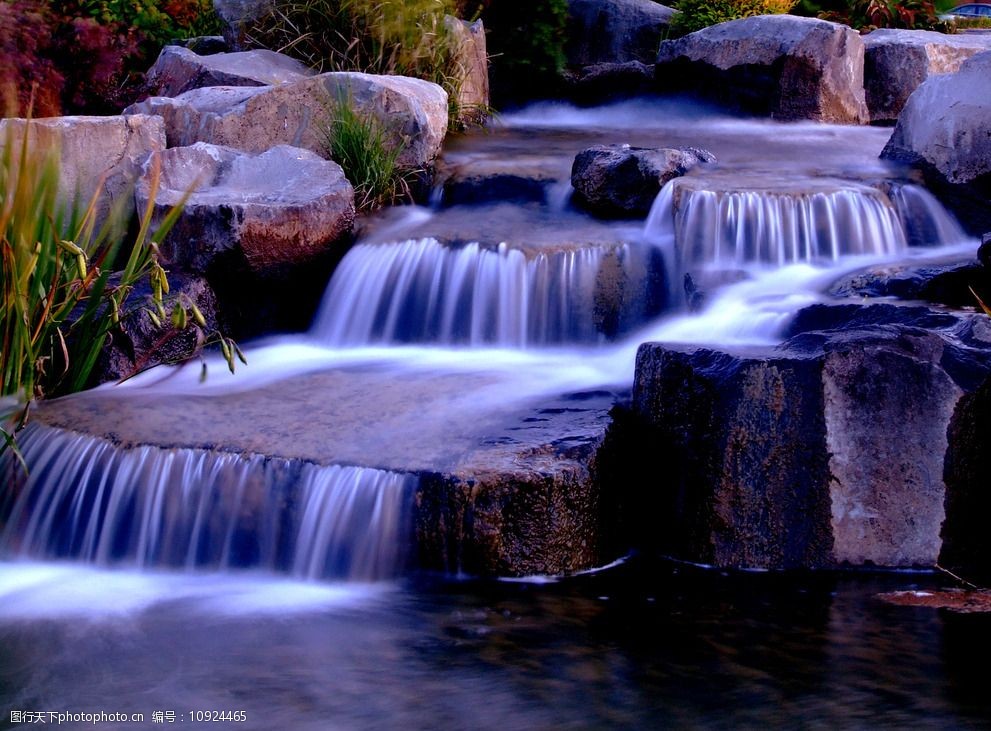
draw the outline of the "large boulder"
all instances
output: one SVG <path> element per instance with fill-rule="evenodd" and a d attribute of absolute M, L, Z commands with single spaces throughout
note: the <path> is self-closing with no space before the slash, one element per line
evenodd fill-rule
<path fill-rule="evenodd" d="M 104 221 L 115 201 L 130 194 L 145 162 L 151 154 L 165 149 L 166 140 L 164 122 L 158 117 L 139 114 L 107 117 L 71 116 L 31 120 L 29 124 L 23 119 L 0 119 L 0 146 L 10 138 L 19 143 L 26 127 L 28 131 L 28 143 L 33 150 L 58 149 L 60 156 L 60 195 L 65 205 L 75 201 L 83 210 L 94 196 L 99 194 L 96 212 L 98 222 Z"/>
<path fill-rule="evenodd" d="M 327 134 L 334 104 L 340 99 L 348 100 L 359 112 L 376 118 L 384 125 L 390 144 L 403 146 L 397 164 L 414 170 L 429 167 L 438 153 L 447 129 L 448 117 L 447 94 L 440 86 L 420 79 L 347 72 L 330 72 L 295 82 L 263 87 L 209 87 L 191 90 L 174 98 L 152 97 L 128 108 L 125 112 L 153 114 L 164 117 L 169 147 L 188 146 L 198 141 L 229 146 L 249 152 L 260 152 L 280 144 L 302 147 L 323 155 L 327 154 Z"/>
<path fill-rule="evenodd" d="M 925 81 L 909 98 L 890 139 L 882 153 L 882 158 L 910 164 L 921 169 L 927 181 L 954 210 L 963 223 L 975 234 L 991 230 L 991 207 L 987 204 L 991 195 L 991 50 L 976 55 L 965 62 L 957 73 L 934 76 Z"/>
<path fill-rule="evenodd" d="M 445 16 L 445 26 L 450 36 L 453 64 L 457 72 L 454 84 L 456 97 L 455 102 L 458 115 L 457 122 L 462 125 L 482 124 L 488 116 L 490 105 L 490 95 L 485 30 L 481 20 L 470 23 L 451 16 Z"/>
<path fill-rule="evenodd" d="M 893 29 L 879 29 L 865 36 L 865 62 L 864 69 L 866 98 L 872 122 L 895 122 L 912 92 L 931 76 L 956 72 L 967 59 L 978 53 L 991 49 L 991 35 L 971 34 L 958 34 L 950 35 L 928 31 Z"/>
<path fill-rule="evenodd" d="M 646 216 L 661 188 L 668 181 L 685 173 L 699 164 L 715 162 L 715 157 L 707 151 L 694 148 L 638 148 L 627 145 L 598 145 L 582 151 L 575 157 L 571 178 L 576 200 L 592 212 L 609 217 L 631 217 Z"/>
<path fill-rule="evenodd" d="M 173 97 L 193 89 L 212 86 L 266 86 L 296 81 L 315 75 L 313 71 L 298 61 L 286 55 L 267 50 L 257 50 L 235 53 L 217 53 L 209 55 L 200 55 L 186 48 L 171 45 L 164 47 L 155 63 L 146 75 L 146 86 L 153 95 Z"/>
<path fill-rule="evenodd" d="M 244 153 L 234 149 L 201 143 L 188 147 L 172 148 L 162 153 L 159 187 L 155 195 L 156 216 L 161 219 L 172 206 L 184 202 L 182 213 L 160 248 L 169 266 L 185 271 L 215 275 L 218 269 L 229 269 L 231 252 L 253 273 L 264 274 L 302 265 L 320 256 L 332 243 L 350 231 L 354 217 L 354 193 L 340 166 L 307 150 L 281 145 L 259 154 Z M 146 205 L 150 194 L 151 172 L 140 180 L 135 194 L 139 208 Z"/>
<path fill-rule="evenodd" d="M 793 337 L 779 348 L 728 352 L 645 343 L 638 354 L 634 409 L 655 435 L 643 458 L 665 460 L 653 485 L 643 486 L 649 492 L 660 492 L 666 549 L 681 558 L 724 566 L 764 568 L 829 567 L 847 564 L 900 567 L 936 565 L 947 537 L 942 531 L 948 494 L 945 471 L 951 447 L 947 431 L 969 407 L 966 397 L 991 376 L 991 326 L 976 315 L 955 316 L 921 307 L 873 306 L 815 307 L 792 326 Z"/>
<path fill-rule="evenodd" d="M 708 27 L 677 40 L 662 42 L 657 58 L 656 79 L 661 90 L 696 93 L 724 104 L 783 120 L 809 119 L 837 123 L 866 123 L 869 118 L 865 101 L 863 81 L 864 45 L 858 33 L 847 26 L 815 19 L 783 15 L 772 15 L 744 18 Z"/>
<path fill-rule="evenodd" d="M 651 63 L 655 60 L 657 49 L 676 11 L 651 0 L 569 0 L 567 34 L 565 49 L 568 66 L 581 67 L 604 63 L 623 63 L 631 61 Z"/>

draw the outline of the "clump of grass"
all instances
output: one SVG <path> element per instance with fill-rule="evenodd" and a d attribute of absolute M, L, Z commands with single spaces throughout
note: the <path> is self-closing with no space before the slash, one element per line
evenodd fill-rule
<path fill-rule="evenodd" d="M 679 12 L 674 18 L 671 28 L 671 35 L 675 37 L 694 32 L 706 27 L 728 21 L 748 17 L 772 14 L 787 14 L 796 4 L 797 0 L 679 0 L 675 6 Z"/>
<path fill-rule="evenodd" d="M 148 306 L 165 317 L 163 296 L 168 294 L 168 278 L 159 260 L 158 246 L 181 213 L 181 204 L 171 209 L 152 232 L 153 203 L 160 179 L 157 158 L 150 171 L 152 193 L 129 249 L 124 251 L 125 229 L 130 217 L 129 196 L 120 196 L 102 225 L 97 227 L 98 192 L 83 209 L 74 203 L 66 204 L 60 192 L 60 150 L 32 146 L 29 120 L 18 126 L 9 124 L 0 154 L 0 397 L 5 405 L 0 416 L 2 436 L 0 452 L 12 444 L 14 431 L 25 424 L 31 401 L 86 388 L 109 335 L 135 310 L 128 297 L 141 279 L 149 278 L 153 294 Z M 164 334 L 206 324 L 202 314 L 186 301 L 174 303 L 170 326 Z M 203 334 L 202 343 L 219 342 L 232 370 L 236 346 L 218 333 Z"/>
<path fill-rule="evenodd" d="M 401 199 L 411 199 L 410 181 L 416 172 L 400 168 L 398 161 L 404 145 L 394 143 L 385 124 L 375 116 L 358 110 L 347 95 L 341 95 L 328 105 L 328 121 L 323 129 L 326 149 L 329 156 L 341 166 L 355 190 L 355 203 L 358 210 L 366 210 Z"/>

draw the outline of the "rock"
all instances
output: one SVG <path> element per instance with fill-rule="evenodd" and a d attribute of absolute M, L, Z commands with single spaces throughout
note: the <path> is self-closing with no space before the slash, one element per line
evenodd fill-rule
<path fill-rule="evenodd" d="M 172 45 L 164 47 L 155 63 L 147 73 L 146 84 L 152 95 L 173 97 L 193 89 L 212 86 L 266 86 L 296 81 L 315 75 L 313 71 L 298 61 L 282 54 L 266 50 L 255 50 L 237 53 L 217 53 L 210 55 L 199 55 L 191 50 L 177 46 Z"/>
<path fill-rule="evenodd" d="M 287 144 L 308 149 L 319 154 L 326 154 L 326 133 L 332 102 L 342 96 L 349 99 L 360 112 L 374 116 L 386 126 L 390 143 L 404 146 L 398 158 L 399 165 L 412 169 L 423 169 L 431 165 L 439 150 L 447 130 L 447 95 L 438 85 L 422 80 L 398 76 L 385 76 L 346 72 L 330 72 L 299 81 L 274 86 L 252 87 L 210 87 L 188 91 L 174 98 L 152 97 L 130 107 L 126 111 L 160 115 L 164 118 L 169 147 L 189 146 L 198 141 L 229 146 L 251 152 L 260 152 L 279 144 Z"/>
<path fill-rule="evenodd" d="M 457 122 L 463 126 L 478 125 L 483 123 L 488 116 L 490 107 L 490 98 L 487 51 L 484 26 L 480 19 L 472 23 L 460 20 L 452 16 L 445 16 L 445 25 L 450 35 L 453 48 L 452 60 L 458 72 L 454 81 L 456 92 L 455 106 L 458 112 Z"/>
<path fill-rule="evenodd" d="M 227 53 L 232 50 L 223 36 L 199 36 L 191 38 L 176 40 L 168 45 L 186 48 L 201 56 L 211 55 L 221 53 Z"/>
<path fill-rule="evenodd" d="M 214 9 L 224 23 L 223 36 L 231 47 L 239 50 L 244 46 L 245 34 L 252 24 L 273 10 L 276 4 L 276 0 L 213 0 Z"/>
<path fill-rule="evenodd" d="M 553 189 L 561 183 L 558 170 L 553 165 L 542 159 L 525 160 L 483 157 L 459 162 L 442 161 L 438 166 L 436 175 L 440 189 L 440 203 L 446 206 L 501 202 L 506 203 L 549 202 Z"/>
<path fill-rule="evenodd" d="M 566 85 L 565 93 L 570 98 L 582 104 L 601 104 L 602 102 L 621 98 L 646 95 L 654 92 L 654 67 L 636 60 L 623 63 L 604 63 L 587 66 L 574 71 L 563 71 L 563 79 Z"/>
<path fill-rule="evenodd" d="M 168 265 L 185 271 L 217 276 L 219 271 L 231 268 L 232 255 L 252 273 L 265 275 L 300 266 L 319 257 L 327 248 L 351 230 L 354 217 L 354 192 L 339 165 L 302 149 L 281 145 L 255 155 L 201 142 L 189 147 L 173 148 L 161 153 L 161 183 L 155 199 L 156 218 L 161 218 L 190 191 L 177 222 L 160 246 Z M 150 194 L 148 174 L 139 181 L 135 196 L 139 207 L 146 205 Z"/>
<path fill-rule="evenodd" d="M 95 383 L 125 379 L 147 368 L 164 363 L 180 363 L 195 357 L 203 347 L 194 328 L 177 331 L 169 338 L 162 338 L 172 331 L 157 327 L 152 321 L 147 308 L 152 293 L 150 283 L 144 278 L 131 294 L 129 299 L 130 313 L 121 319 L 120 329 L 112 332 L 108 343 L 101 354 L 93 379 Z M 226 324 L 221 322 L 216 295 L 204 277 L 186 275 L 174 271 L 169 274 L 170 294 L 164 296 L 164 307 L 170 314 L 175 303 L 181 301 L 184 305 L 195 304 L 204 316 L 206 323 L 204 336 L 219 330 L 228 331 Z"/>
<path fill-rule="evenodd" d="M 649 64 L 654 62 L 658 46 L 677 11 L 651 0 L 569 0 L 565 50 L 568 66 L 581 67 L 604 63 L 620 63 L 638 61 Z"/>
<path fill-rule="evenodd" d="M 869 121 L 863 86 L 864 46 L 859 34 L 847 26 L 815 19 L 784 15 L 771 15 L 745 18 L 711 26 L 676 40 L 661 43 L 656 66 L 656 82 L 663 91 L 696 93 L 720 103 L 783 120 L 809 119 L 827 122 L 860 124 Z"/>
<path fill-rule="evenodd" d="M 982 236 L 981 246 L 979 247 L 977 257 L 982 266 L 987 270 L 991 270 L 991 233 L 987 233 Z"/>
<path fill-rule="evenodd" d="M 865 51 L 864 68 L 866 98 L 872 122 L 894 123 L 912 92 L 931 76 L 957 72 L 965 60 L 982 51 L 991 50 L 991 36 L 956 34 L 951 35 L 928 31 L 893 29 L 878 29 L 864 36 Z"/>
<path fill-rule="evenodd" d="M 96 193 L 100 195 L 97 207 L 97 227 L 103 223 L 115 201 L 131 194 L 131 189 L 141 172 L 142 165 L 152 153 L 164 150 L 166 141 L 165 128 L 161 118 L 139 114 L 107 117 L 71 116 L 31 120 L 29 128 L 29 144 L 34 151 L 50 148 L 60 148 L 60 195 L 67 206 L 75 198 L 83 211 Z M 2 119 L 0 123 L 0 140 L 6 140 L 9 133 L 21 140 L 26 121 L 22 119 Z"/>
<path fill-rule="evenodd" d="M 807 568 L 855 565 L 899 567 L 936 565 L 947 539 L 943 524 L 951 486 L 943 474 L 953 447 L 947 429 L 966 407 L 966 394 L 975 392 L 991 375 L 991 337 L 973 334 L 984 325 L 976 315 L 948 315 L 942 332 L 927 331 L 918 324 L 931 325 L 927 308 L 908 308 L 905 318 L 892 315 L 890 304 L 880 310 L 851 306 L 834 315 L 833 329 L 797 332 L 782 347 L 729 352 L 647 343 L 639 349 L 633 410 L 655 433 L 654 440 L 643 448 L 646 461 L 664 461 L 654 485 L 641 486 L 666 496 L 654 510 L 665 516 L 659 529 L 667 549 L 679 558 L 722 566 L 770 568 Z M 825 313 L 807 319 L 805 324 L 827 325 Z"/>
<path fill-rule="evenodd" d="M 845 275 L 830 287 L 828 293 L 835 297 L 893 297 L 905 300 L 917 300 L 954 307 L 973 306 L 974 299 L 969 287 L 980 288 L 988 273 L 974 261 L 954 261 L 942 264 L 877 266 Z"/>
<path fill-rule="evenodd" d="M 625 145 L 599 145 L 582 151 L 576 157 L 571 171 L 576 201 L 598 215 L 625 217 L 646 216 L 661 188 L 668 181 L 685 173 L 697 165 L 715 162 L 715 157 L 709 152 L 695 148 L 636 148 Z"/>
<path fill-rule="evenodd" d="M 991 126 L 991 50 L 976 55 L 965 62 L 957 73 L 933 76 L 916 89 L 906 103 L 891 138 L 881 154 L 882 158 L 909 164 L 919 168 L 925 177 L 927 183 L 953 210 L 961 221 L 972 233 L 979 234 L 991 229 L 991 207 L 987 204 L 991 196 L 991 135 L 987 132 Z"/>
<path fill-rule="evenodd" d="M 325 370 L 293 376 L 245 390 L 236 387 L 237 379 L 249 377 L 251 365 L 231 378 L 237 392 L 202 397 L 194 389 L 157 393 L 133 389 L 82 394 L 80 398 L 46 402 L 32 417 L 38 428 L 53 430 L 46 438 L 54 440 L 66 431 L 111 441 L 124 451 L 135 445 L 153 452 L 181 449 L 267 457 L 266 464 L 288 459 L 293 465 L 360 465 L 415 475 L 417 479 L 414 521 L 421 567 L 451 572 L 511 576 L 568 573 L 601 565 L 619 556 L 605 544 L 601 508 L 607 463 L 603 450 L 612 405 L 620 396 L 605 391 L 522 399 L 513 376 L 488 373 L 435 373 L 385 368 Z M 259 479 L 245 485 L 245 501 L 257 500 Z M 206 388 L 229 377 L 212 366 Z"/>

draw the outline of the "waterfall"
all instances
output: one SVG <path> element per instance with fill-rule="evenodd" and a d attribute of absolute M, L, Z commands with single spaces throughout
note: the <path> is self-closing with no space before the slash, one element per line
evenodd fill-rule
<path fill-rule="evenodd" d="M 301 464 L 277 459 L 193 449 L 167 449 L 147 446 L 121 447 L 103 439 L 33 425 L 19 435 L 19 445 L 31 474 L 25 476 L 9 453 L 0 458 L 0 473 L 12 485 L 0 507 L 0 555 L 36 558 L 71 558 L 100 565 L 202 569 L 262 568 L 308 579 L 335 578 L 370 580 L 394 576 L 404 565 L 410 541 L 411 503 L 416 482 L 413 476 L 368 468 Z"/>
<path fill-rule="evenodd" d="M 445 246 L 432 238 L 385 245 L 360 245 L 351 250 L 335 272 L 311 333 L 316 340 L 332 346 L 378 343 L 428 342 L 452 345 L 492 345 L 514 347 L 596 341 L 601 339 L 601 318 L 596 301 L 607 297 L 601 275 L 604 261 L 613 256 L 626 263 L 631 257 L 630 247 L 583 247 L 528 253 L 502 245 L 492 250 L 475 243 L 460 247 Z"/>
<path fill-rule="evenodd" d="M 838 261 L 844 255 L 895 255 L 905 250 L 908 245 L 904 226 L 897 209 L 885 193 L 875 188 L 851 184 L 847 189 L 794 193 L 754 190 L 705 190 L 677 178 L 667 185 L 658 196 L 647 219 L 644 237 L 663 247 L 673 247 L 674 262 L 683 271 L 698 264 L 730 269 L 753 265 L 783 266 L 798 263 L 820 264 Z"/>

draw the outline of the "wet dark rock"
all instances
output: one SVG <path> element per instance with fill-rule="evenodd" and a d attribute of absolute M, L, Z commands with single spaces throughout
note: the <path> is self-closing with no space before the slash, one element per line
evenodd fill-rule
<path fill-rule="evenodd" d="M 599 145 L 582 151 L 576 156 L 572 170 L 572 180 L 576 201 L 589 210 L 599 215 L 609 217 L 645 217 L 663 185 L 673 178 L 683 175 L 699 164 L 715 162 L 715 157 L 709 152 L 695 148 L 638 148 L 627 145 Z"/>
<path fill-rule="evenodd" d="M 892 297 L 905 300 L 916 300 L 955 307 L 973 306 L 975 302 L 970 288 L 982 289 L 989 277 L 986 269 L 975 261 L 957 262 L 933 265 L 895 265 L 874 267 L 844 276 L 830 287 L 829 294 L 836 297 Z"/>
<path fill-rule="evenodd" d="M 654 66 L 637 60 L 622 63 L 599 63 L 564 72 L 565 94 L 570 98 L 582 104 L 600 104 L 606 101 L 649 94 L 654 92 Z"/>
<path fill-rule="evenodd" d="M 873 123 L 894 123 L 912 92 L 931 76 L 956 72 L 967 59 L 980 52 L 991 49 L 991 36 L 960 34 L 948 34 L 929 31 L 884 28 L 876 30 L 864 36 L 865 50 L 864 72 L 867 102 Z"/>
<path fill-rule="evenodd" d="M 950 540 L 943 526 L 952 494 L 975 493 L 973 474 L 955 483 L 946 470 L 958 445 L 950 425 L 972 411 L 968 399 L 991 378 L 991 328 L 976 315 L 941 313 L 921 307 L 876 306 L 823 307 L 801 313 L 788 340 L 781 347 L 729 352 L 645 343 L 638 355 L 633 409 L 653 435 L 653 443 L 646 447 L 647 461 L 665 460 L 664 475 L 647 488 L 662 495 L 664 548 L 679 558 L 724 566 L 776 568 L 852 565 L 933 566 Z M 974 542 L 969 528 L 956 533 L 960 540 Z"/>
<path fill-rule="evenodd" d="M 860 124 L 868 121 L 863 82 L 864 45 L 858 33 L 847 26 L 815 19 L 784 15 L 767 15 L 740 19 L 708 27 L 679 39 L 662 43 L 657 58 L 656 77 L 658 88 L 664 91 L 698 94 L 725 105 L 783 120 L 809 119 L 828 122 Z"/>
<path fill-rule="evenodd" d="M 198 36 L 192 38 L 177 40 L 167 45 L 179 46 L 188 49 L 201 56 L 211 55 L 221 53 L 227 53 L 232 50 L 223 36 Z"/>
<path fill-rule="evenodd" d="M 112 331 L 93 376 L 94 383 L 125 379 L 141 371 L 163 363 L 181 363 L 194 357 L 202 351 L 203 343 L 196 330 L 190 327 L 180 331 L 170 327 L 167 319 L 165 328 L 155 325 L 149 313 L 152 308 L 150 283 L 143 278 L 130 296 L 131 312 L 121 320 L 120 329 Z M 187 307 L 193 303 L 204 316 L 206 326 L 201 334 L 205 337 L 219 330 L 226 332 L 230 329 L 220 316 L 216 295 L 205 278 L 173 272 L 169 274 L 170 294 L 165 295 L 163 304 L 169 316 L 177 302 Z"/>
<path fill-rule="evenodd" d="M 569 0 L 565 53 L 570 67 L 582 67 L 603 63 L 623 63 L 631 61 L 653 63 L 658 45 L 666 32 L 676 11 L 651 0 Z"/>
<path fill-rule="evenodd" d="M 441 190 L 440 201 L 445 206 L 502 202 L 509 203 L 546 202 L 553 187 L 559 183 L 559 173 L 554 167 L 539 159 L 531 162 L 517 160 L 505 161 L 498 159 L 487 158 L 463 163 L 448 164 L 440 163 L 437 168 L 436 175 Z"/>
<path fill-rule="evenodd" d="M 300 62 L 286 55 L 263 49 L 234 53 L 217 53 L 209 55 L 200 55 L 192 50 L 174 45 L 164 47 L 155 63 L 146 74 L 146 85 L 150 93 L 155 96 L 174 97 L 193 89 L 214 86 L 266 86 L 301 80 L 312 76 L 316 73 Z"/>
<path fill-rule="evenodd" d="M 907 101 L 892 135 L 882 153 L 882 158 L 912 165 L 922 171 L 928 185 L 953 211 L 964 226 L 973 234 L 980 235 L 991 227 L 991 136 L 987 133 L 991 120 L 991 50 L 974 56 L 965 62 L 957 73 L 933 76 L 915 90 Z"/>
<path fill-rule="evenodd" d="M 982 237 L 982 242 L 978 250 L 977 256 L 978 260 L 985 269 L 991 270 L 991 233 L 985 233 Z"/>

